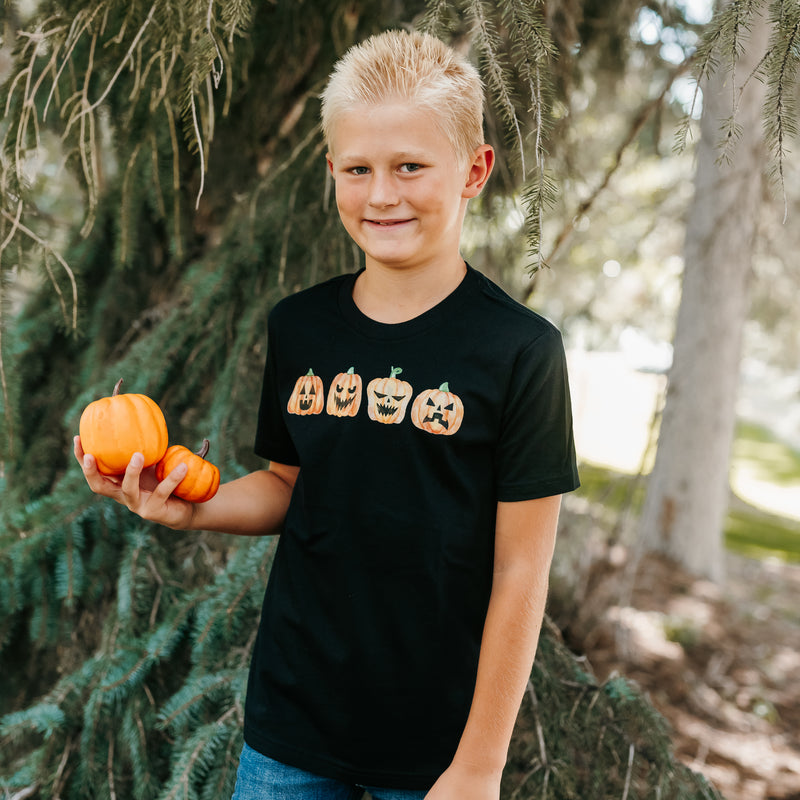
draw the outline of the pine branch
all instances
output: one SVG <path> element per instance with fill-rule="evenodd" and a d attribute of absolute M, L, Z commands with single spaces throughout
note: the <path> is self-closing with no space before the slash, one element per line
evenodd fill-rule
<path fill-rule="evenodd" d="M 443 38 L 451 29 L 453 21 L 453 15 L 454 11 L 449 0 L 427 0 L 427 10 L 418 25 L 419 30 L 438 36 Z"/>
<path fill-rule="evenodd" d="M 552 94 L 549 77 L 551 63 L 556 54 L 552 39 L 542 19 L 534 13 L 529 4 L 513 1 L 506 16 L 511 34 L 516 63 L 519 67 L 523 81 L 527 84 L 534 122 L 534 144 L 535 172 L 533 180 L 523 191 L 523 204 L 526 208 L 526 236 L 529 253 L 536 259 L 529 269 L 530 274 L 547 265 L 540 248 L 545 209 L 553 206 L 557 193 L 555 182 L 548 176 L 545 164 L 546 158 L 544 143 L 550 128 L 550 110 L 552 102 Z"/>
<path fill-rule="evenodd" d="M 199 156 L 201 185 L 197 200 L 203 194 L 208 161 L 208 144 L 214 132 L 214 93 L 225 72 L 226 55 L 218 40 L 219 29 L 231 40 L 245 31 L 253 18 L 250 0 L 221 4 L 221 21 L 216 20 L 214 0 L 186 7 L 170 0 L 162 4 L 149 4 L 144 8 L 134 5 L 117 17 L 118 10 L 101 2 L 77 11 L 69 24 L 57 16 L 41 22 L 32 34 L 22 30 L 18 35 L 24 42 L 21 66 L 12 77 L 5 92 L 6 117 L 11 121 L 4 133 L 12 148 L 10 163 L 0 163 L 0 185 L 5 199 L 9 195 L 8 169 L 16 170 L 17 183 L 22 183 L 26 151 L 40 148 L 40 125 L 51 122 L 50 108 L 57 103 L 62 121 L 53 121 L 66 143 L 73 145 L 78 153 L 87 205 L 82 235 L 87 237 L 94 224 L 101 190 L 97 115 L 101 108 L 125 98 L 126 113 L 135 113 L 140 104 L 149 104 L 150 111 L 163 104 L 169 116 L 169 105 L 178 102 L 185 125 L 186 145 Z M 185 67 L 178 78 L 172 74 L 178 59 L 182 57 Z M 65 80 L 73 85 L 64 100 L 59 102 Z M 176 162 L 173 197 L 177 198 L 180 189 Z M 223 114 L 228 109 L 232 87 L 230 76 Z M 99 82 L 101 89 L 90 98 L 90 88 Z M 13 225 L 11 235 L 14 239 L 23 229 Z M 173 210 L 175 225 L 179 226 L 179 207 Z M 31 210 L 24 204 L 21 225 Z M 177 163 L 177 149 L 173 135 L 173 158 Z M 0 231 L 0 239 L 6 239 L 6 231 Z"/>
<path fill-rule="evenodd" d="M 160 729 L 169 730 L 173 735 L 177 735 L 179 731 L 188 729 L 199 721 L 204 706 L 210 702 L 217 702 L 221 695 L 230 695 L 230 688 L 235 676 L 231 671 L 225 671 L 206 675 L 194 676 L 162 707 L 157 716 L 157 724 Z"/>
<path fill-rule="evenodd" d="M 61 289 L 50 271 L 53 287 L 57 294 L 64 314 L 65 320 L 70 326 L 72 330 L 76 330 L 77 326 L 78 298 L 77 284 L 74 272 L 66 261 L 58 252 L 20 221 L 22 214 L 22 207 L 20 203 L 17 215 L 13 216 L 4 209 L 0 207 L 0 215 L 12 224 L 12 229 L 8 235 L 8 241 L 18 231 L 40 246 L 45 254 L 52 255 L 59 263 L 69 279 L 72 292 L 72 312 L 68 312 Z"/>
<path fill-rule="evenodd" d="M 701 86 L 718 67 L 719 61 L 716 52 L 720 42 L 724 39 L 724 24 L 721 15 L 717 14 L 712 19 L 702 37 L 700 42 L 691 59 L 692 71 L 695 82 L 695 87 L 689 109 L 677 129 L 673 149 L 676 154 L 682 153 L 685 149 L 692 120 L 695 114 Z"/>
<path fill-rule="evenodd" d="M 524 147 L 521 124 L 510 88 L 511 83 L 506 74 L 506 68 L 499 50 L 499 38 L 489 12 L 484 6 L 483 0 L 469 0 L 466 10 L 467 17 L 471 22 L 474 37 L 486 75 L 490 96 L 509 130 L 511 139 L 515 144 L 515 151 L 520 159 L 522 177 L 524 181 L 527 173 L 525 162 Z"/>
<path fill-rule="evenodd" d="M 239 33 L 240 35 L 249 28 L 252 22 L 253 12 L 251 0 L 228 0 L 221 4 L 221 16 L 224 30 L 226 33 L 229 43 L 233 43 L 234 37 Z"/>
<path fill-rule="evenodd" d="M 497 110 L 513 154 L 519 159 L 521 181 L 524 187 L 522 201 L 526 211 L 526 237 L 529 251 L 537 261 L 531 268 L 533 272 L 543 265 L 541 253 L 541 233 L 544 210 L 555 201 L 555 184 L 546 173 L 544 144 L 549 128 L 551 63 L 555 55 L 555 48 L 539 8 L 541 4 L 510 0 L 491 8 L 480 0 L 462 0 L 459 11 L 470 24 L 472 40 L 479 55 L 482 70 L 486 77 L 489 100 Z M 429 0 L 427 12 L 421 23 L 422 28 L 442 36 L 451 26 L 448 15 L 453 10 L 446 0 Z M 524 121 L 517 96 L 518 87 L 527 94 L 525 114 L 531 115 L 532 124 Z M 527 129 L 532 130 L 534 166 L 530 168 L 526 154 Z M 498 24 L 502 24 L 507 41 L 498 34 Z"/>
<path fill-rule="evenodd" d="M 235 717 L 237 708 L 231 707 L 213 722 L 198 728 L 188 740 L 178 755 L 168 782 L 159 796 L 159 800 L 174 800 L 181 798 L 192 800 L 198 797 L 198 784 L 202 785 L 204 777 L 209 772 L 219 753 L 229 743 L 230 739 L 238 735 L 238 723 Z"/>
<path fill-rule="evenodd" d="M 34 731 L 48 738 L 61 728 L 66 720 L 62 711 L 58 706 L 48 703 L 44 703 L 32 706 L 24 710 L 7 714 L 0 719 L 0 736 L 13 740 L 30 732 Z"/>
<path fill-rule="evenodd" d="M 796 4 L 774 3 L 770 19 L 773 29 L 768 49 L 766 70 L 768 91 L 765 101 L 765 134 L 767 145 L 773 159 L 771 177 L 778 182 L 784 201 L 784 223 L 788 217 L 788 201 L 785 186 L 784 163 L 787 152 L 786 141 L 797 136 L 797 114 L 795 91 L 800 60 L 798 49 L 800 41 L 800 8 Z"/>
<path fill-rule="evenodd" d="M 136 34 L 128 49 L 106 87 L 97 100 L 90 104 L 85 105 L 68 119 L 64 132 L 64 137 L 68 136 L 71 126 L 86 115 L 90 115 L 105 101 L 121 74 L 137 47 L 147 28 L 152 21 L 157 6 L 153 3 L 146 18 Z M 93 38 L 93 49 L 96 42 L 96 34 Z M 87 73 L 85 87 L 88 83 L 89 76 Z"/>

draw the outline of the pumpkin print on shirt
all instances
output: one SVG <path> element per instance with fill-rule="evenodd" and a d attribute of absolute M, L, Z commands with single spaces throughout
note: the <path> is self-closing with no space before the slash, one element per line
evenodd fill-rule
<path fill-rule="evenodd" d="M 429 389 L 422 392 L 417 396 L 412 407 L 411 418 L 413 424 L 418 428 L 429 433 L 437 435 L 454 435 L 460 427 L 463 420 L 464 412 L 462 400 L 449 390 L 449 386 L 446 381 L 438 389 Z"/>
<path fill-rule="evenodd" d="M 340 373 L 333 379 L 328 392 L 326 410 L 328 415 L 342 417 L 355 417 L 361 405 L 362 385 L 362 378 L 355 371 L 353 366 L 345 373 Z"/>
<path fill-rule="evenodd" d="M 305 415 L 312 415 L 321 413 L 325 404 L 324 388 L 321 379 L 313 374 L 313 370 L 309 369 L 308 373 L 297 380 L 288 403 L 287 409 L 290 414 Z"/>
<path fill-rule="evenodd" d="M 405 381 L 399 380 L 396 376 L 402 372 L 401 368 L 391 366 L 390 377 L 377 378 L 370 381 L 367 388 L 368 414 L 371 420 L 385 424 L 398 424 L 402 422 L 413 391 L 411 384 Z"/>

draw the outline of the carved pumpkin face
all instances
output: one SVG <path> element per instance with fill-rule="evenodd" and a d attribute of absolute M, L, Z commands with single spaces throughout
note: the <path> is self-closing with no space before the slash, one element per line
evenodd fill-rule
<path fill-rule="evenodd" d="M 288 404 L 287 409 L 290 414 L 309 415 L 321 413 L 325 403 L 324 390 L 321 379 L 313 374 L 313 370 L 309 369 L 308 373 L 297 380 Z"/>
<path fill-rule="evenodd" d="M 392 367 L 390 377 L 373 379 L 367 386 L 368 414 L 371 420 L 387 424 L 397 424 L 402 422 L 413 391 L 411 384 L 394 377 L 402 372 L 401 368 Z"/>
<path fill-rule="evenodd" d="M 362 378 L 355 372 L 352 366 L 347 373 L 340 373 L 334 379 L 328 391 L 326 410 L 329 415 L 341 417 L 355 416 L 360 408 L 362 389 Z"/>
<path fill-rule="evenodd" d="M 421 392 L 414 401 L 411 414 L 412 423 L 421 430 L 438 435 L 453 435 L 461 426 L 464 410 L 462 401 L 458 396 L 450 392 L 446 381 L 438 389 L 431 389 Z"/>

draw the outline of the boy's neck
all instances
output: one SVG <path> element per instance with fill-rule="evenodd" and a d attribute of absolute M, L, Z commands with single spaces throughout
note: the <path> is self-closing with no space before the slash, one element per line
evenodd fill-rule
<path fill-rule="evenodd" d="M 366 269 L 358 276 L 353 289 L 353 301 L 364 315 L 377 322 L 396 324 L 414 319 L 437 305 L 456 289 L 466 275 L 466 265 L 460 255 L 447 265 L 421 268 L 392 269 L 381 265 L 367 263 Z"/>

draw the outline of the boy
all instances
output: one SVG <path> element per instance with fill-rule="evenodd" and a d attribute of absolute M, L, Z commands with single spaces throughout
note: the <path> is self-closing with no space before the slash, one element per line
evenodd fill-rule
<path fill-rule="evenodd" d="M 172 527 L 257 535 L 281 531 L 250 670 L 243 748 L 234 798 L 357 798 L 367 789 L 376 800 L 497 800 L 508 744 L 536 651 L 562 493 L 578 487 L 563 348 L 557 329 L 512 300 L 460 258 L 459 239 L 468 200 L 480 193 L 492 170 L 494 153 L 482 140 L 482 85 L 475 69 L 432 36 L 394 32 L 368 39 L 340 60 L 323 95 L 323 124 L 340 219 L 365 255 L 365 269 L 329 281 L 281 301 L 270 314 L 267 356 L 255 451 L 270 461 L 269 468 L 224 485 L 212 500 L 196 507 L 170 496 L 185 472 L 179 467 L 156 486 L 135 454 L 122 481 L 104 478 L 76 440 L 76 452 L 92 490 L 114 498 L 142 516 Z"/>

